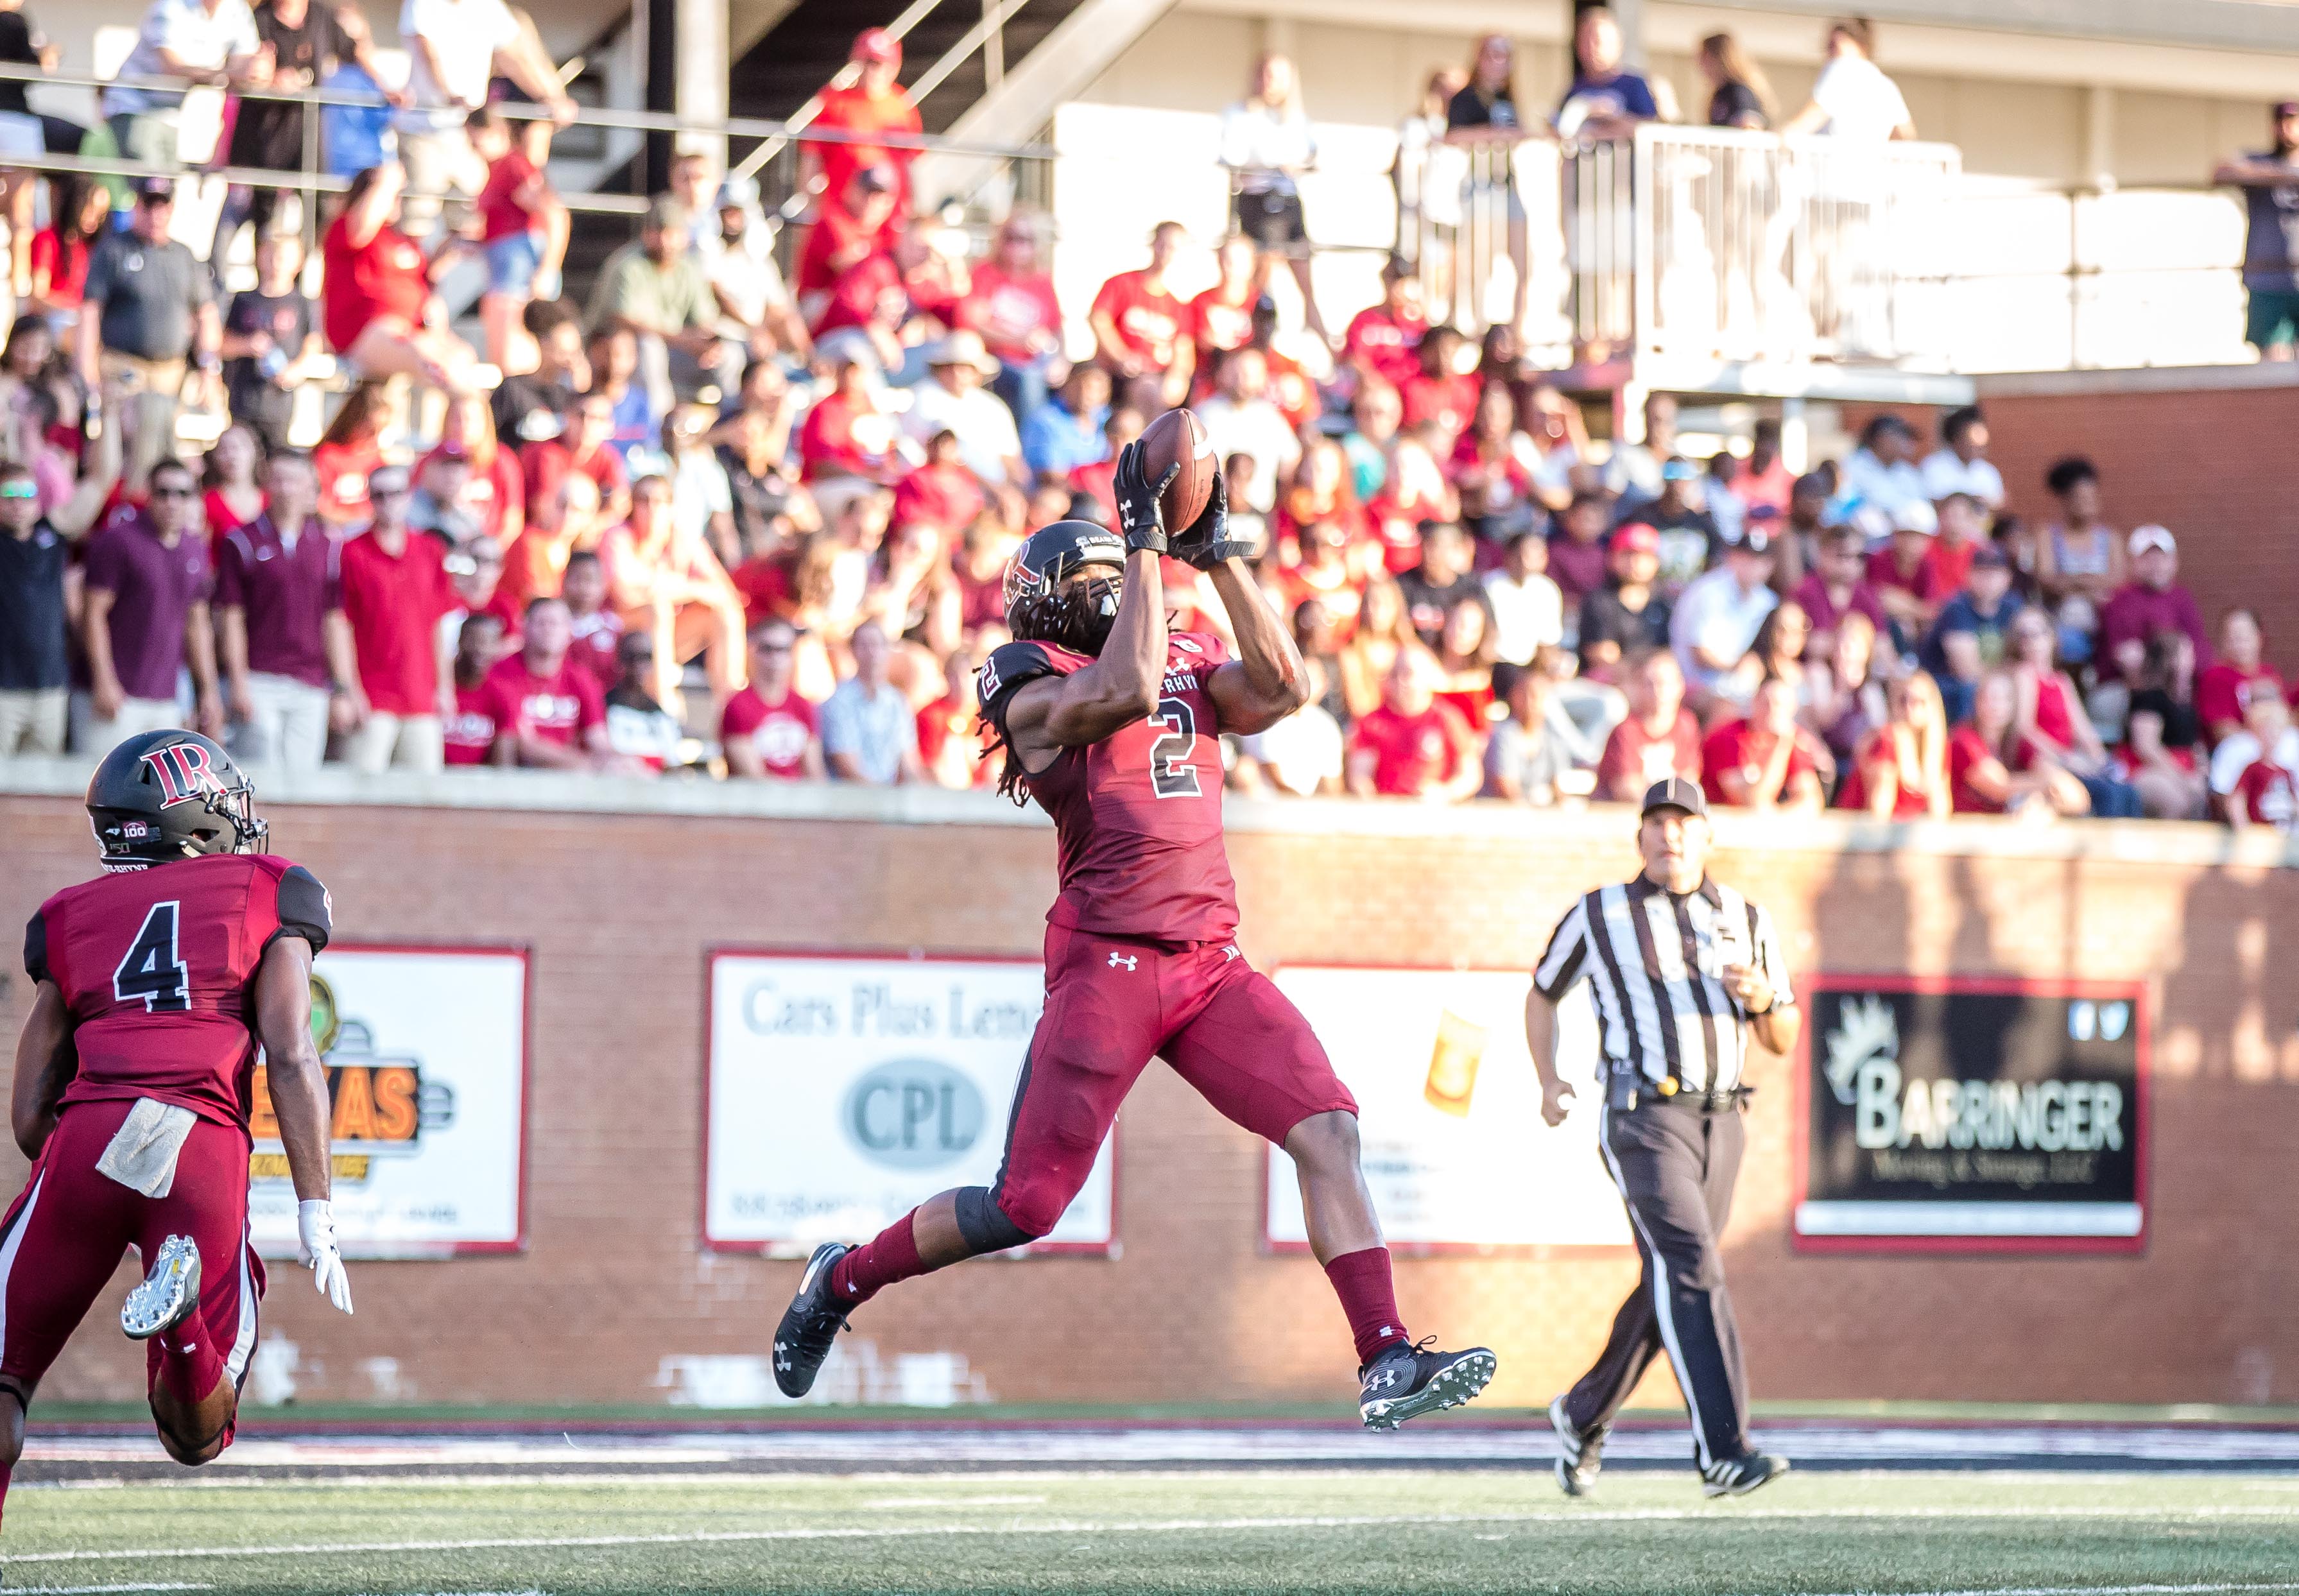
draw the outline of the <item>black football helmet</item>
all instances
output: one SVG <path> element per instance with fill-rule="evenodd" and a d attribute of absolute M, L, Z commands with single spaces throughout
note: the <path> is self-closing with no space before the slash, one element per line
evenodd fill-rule
<path fill-rule="evenodd" d="M 1108 636 L 1119 606 L 1126 554 L 1124 537 L 1087 519 L 1065 519 L 1040 528 L 1025 538 L 1008 563 L 1003 586 L 1006 623 L 1016 640 L 1049 642 L 1075 652 L 1098 657 Z M 1100 573 L 1083 584 L 1071 579 L 1088 571 Z"/>
<path fill-rule="evenodd" d="M 106 864 L 135 868 L 205 854 L 258 852 L 268 833 L 268 824 L 253 813 L 253 784 L 220 745 L 204 736 L 182 729 L 163 729 L 129 738 L 114 748 L 99 765 L 87 790 L 86 806 Z"/>

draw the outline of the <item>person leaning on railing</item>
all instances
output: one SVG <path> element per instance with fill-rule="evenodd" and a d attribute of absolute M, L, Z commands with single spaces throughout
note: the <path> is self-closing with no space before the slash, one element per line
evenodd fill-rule
<path fill-rule="evenodd" d="M 169 169 L 179 167 L 181 92 L 134 87 L 140 79 L 178 79 L 188 85 L 227 87 L 246 82 L 256 68 L 261 42 L 252 13 L 244 0 L 154 0 L 141 24 L 137 42 L 117 72 L 119 81 L 103 90 L 101 104 L 119 153 L 126 159 Z"/>
<path fill-rule="evenodd" d="M 1472 62 L 1468 85 L 1455 95 L 1447 111 L 1447 143 L 1472 147 L 1470 226 L 1474 224 L 1476 209 L 1488 203 L 1506 206 L 1507 250 L 1515 278 L 1511 325 L 1523 328 L 1529 291 L 1526 216 L 1515 187 L 1512 147 L 1529 135 L 1518 108 L 1514 84 L 1514 45 L 1505 35 L 1492 34 L 1481 40 Z"/>

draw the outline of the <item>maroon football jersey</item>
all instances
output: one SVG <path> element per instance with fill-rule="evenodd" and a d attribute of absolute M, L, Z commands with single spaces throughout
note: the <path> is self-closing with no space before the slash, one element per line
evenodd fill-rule
<path fill-rule="evenodd" d="M 1224 851 L 1221 807 L 1224 774 L 1216 712 L 1206 682 L 1225 657 L 1222 641 L 1208 633 L 1174 633 L 1169 637 L 1167 663 L 1158 714 L 1089 747 L 1063 748 L 1046 769 L 1026 775 L 1028 791 L 1057 823 L 1062 889 L 1048 917 L 1052 923 L 1088 931 L 1176 941 L 1227 941 L 1236 931 L 1235 887 Z M 984 713 L 1002 738 L 1005 707 L 1018 687 L 1042 675 L 1070 674 L 1092 659 L 1040 641 L 1001 645 L 984 665 L 978 685 Z"/>
<path fill-rule="evenodd" d="M 203 1118 L 245 1129 L 256 1050 L 254 980 L 264 950 L 279 937 L 301 937 L 320 951 L 330 937 L 330 904 L 325 889 L 309 872 L 279 856 L 213 854 L 105 876 L 60 891 L 41 906 L 28 925 L 24 964 L 32 980 L 55 982 L 72 1016 L 78 1067 L 62 1103 L 148 1097 L 190 1109 Z"/>

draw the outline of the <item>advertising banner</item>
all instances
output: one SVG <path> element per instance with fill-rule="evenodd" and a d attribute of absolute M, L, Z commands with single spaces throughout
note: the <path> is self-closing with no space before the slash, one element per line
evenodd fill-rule
<path fill-rule="evenodd" d="M 1806 1022 L 1800 1195 L 1793 1221 L 1799 1247 L 1930 1250 L 2139 1250 L 2145 1230 L 2148 1019 L 2140 985 L 1822 975 L 1810 984 Z"/>
<path fill-rule="evenodd" d="M 331 1112 L 333 1205 L 343 1253 L 352 1259 L 417 1258 L 517 1250 L 522 1245 L 528 969 L 526 953 L 510 949 L 386 948 L 337 945 L 317 957 L 311 983 L 313 1033 L 328 1076 Z M 257 1249 L 266 1258 L 293 1258 L 297 1245 L 296 1199 L 271 1109 L 266 1070 L 258 1064 L 252 1122 L 250 1221 Z"/>
<path fill-rule="evenodd" d="M 1037 961 L 720 954 L 711 959 L 704 1204 L 704 1235 L 711 1247 L 801 1256 L 822 1240 L 865 1240 L 925 1198 L 951 1187 L 992 1184 L 1000 1168 L 1009 1104 L 1044 997 L 1042 967 Z M 1038 1251 L 1107 1252 L 1113 1239 L 1113 1147 L 1106 1140 L 1085 1186 Z"/>
<path fill-rule="evenodd" d="M 1601 1091 L 1593 1084 L 1598 1048 L 1595 1018 L 1584 983 L 1559 1010 L 1559 1069 L 1579 1095 L 1564 1126 L 1551 1129 L 1540 1119 L 1540 1090 L 1525 1046 L 1523 1017 L 1531 980 L 1525 972 L 1286 966 L 1275 975 L 1276 985 L 1304 1012 L 1359 1105 L 1362 1163 L 1386 1237 L 1395 1250 L 1423 1253 L 1509 1247 L 1631 1245 L 1625 1213 L 1595 1144 Z M 1266 1236 L 1274 1248 L 1307 1247 L 1307 1236 L 1294 1165 L 1280 1150 L 1269 1158 Z"/>

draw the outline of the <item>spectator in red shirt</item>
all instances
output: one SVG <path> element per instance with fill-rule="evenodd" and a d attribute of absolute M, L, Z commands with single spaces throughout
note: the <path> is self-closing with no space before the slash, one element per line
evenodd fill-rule
<path fill-rule="evenodd" d="M 892 173 L 882 166 L 864 166 L 842 178 L 838 203 L 824 205 L 799 252 L 796 284 L 801 309 L 811 325 L 820 323 L 830 292 L 842 277 L 875 257 L 890 261 L 901 228 Z"/>
<path fill-rule="evenodd" d="M 486 685 L 487 675 L 503 656 L 503 627 L 499 616 L 483 612 L 466 616 L 458 633 L 458 647 L 452 674 L 455 707 L 443 725 L 444 757 L 446 766 L 478 766 L 489 764 L 496 736 L 496 727 Z"/>
<path fill-rule="evenodd" d="M 730 776 L 755 779 L 826 780 L 818 707 L 795 690 L 794 679 L 799 632 L 786 621 L 768 620 L 754 629 L 751 636 L 751 683 L 728 700 L 721 719 L 720 739 Z"/>
<path fill-rule="evenodd" d="M 1785 518 L 1789 516 L 1797 475 L 1789 469 L 1781 457 L 1781 429 L 1780 421 L 1767 418 L 1755 422 L 1752 430 L 1750 452 L 1731 483 L 1731 493 L 1748 509 L 1767 505 Z"/>
<path fill-rule="evenodd" d="M 2277 757 L 2287 740 L 2291 717 L 2281 685 L 2262 680 L 2252 683 L 2246 727 L 2256 736 L 2261 753 L 2242 773 L 2228 797 L 2227 810 L 2228 823 L 2239 831 L 2253 825 L 2267 826 L 2288 833 L 2299 827 L 2299 775 Z"/>
<path fill-rule="evenodd" d="M 1705 739 L 1701 748 L 1702 787 L 1712 803 L 1761 811 L 1819 812 L 1825 800 L 1812 746 L 1797 723 L 1797 694 L 1792 683 L 1774 675 L 1759 685 L 1747 717 L 1724 723 Z"/>
<path fill-rule="evenodd" d="M 565 427 L 557 436 L 525 444 L 519 448 L 522 499 L 532 505 L 549 506 L 558 497 L 561 483 L 569 473 L 587 476 L 597 489 L 596 521 L 588 536 L 628 518 L 630 499 L 629 475 L 620 451 L 613 445 L 617 422 L 614 399 L 602 391 L 575 396 L 568 408 Z"/>
<path fill-rule="evenodd" d="M 1216 283 L 1189 302 L 1186 323 L 1194 348 L 1197 393 L 1201 397 L 1212 392 L 1212 376 L 1222 356 L 1251 342 L 1253 330 L 1253 308 L 1261 296 L 1261 257 L 1252 240 L 1238 234 L 1224 238 L 1216 253 Z"/>
<path fill-rule="evenodd" d="M 1260 351 L 1266 372 L 1266 395 L 1298 432 L 1323 415 L 1323 400 L 1315 381 L 1300 363 L 1274 347 L 1279 318 L 1274 300 L 1266 293 L 1256 301 L 1253 309 L 1253 332 L 1247 346 Z"/>
<path fill-rule="evenodd" d="M 435 772 L 444 765 L 443 714 L 452 699 L 442 691 L 445 674 L 440 621 L 461 607 L 445 570 L 444 550 L 437 538 L 412 532 L 407 520 L 412 493 L 405 468 L 389 466 L 374 470 L 367 483 L 375 517 L 369 529 L 343 546 L 340 561 L 341 607 L 352 635 L 354 672 L 341 686 L 336 728 L 349 737 L 345 757 L 363 773 L 376 773 L 391 765 Z"/>
<path fill-rule="evenodd" d="M 1855 612 L 1864 616 L 1879 633 L 1889 624 L 1883 601 L 1865 574 L 1867 560 L 1863 535 L 1854 527 L 1843 526 L 1830 530 L 1822 539 L 1815 566 L 1789 595 L 1808 615 L 1813 630 L 1807 651 L 1812 657 L 1828 657 L 1833 652 L 1833 638 L 1844 616 Z"/>
<path fill-rule="evenodd" d="M 618 641 L 624 629 L 620 619 L 608 604 L 609 591 L 604 566 L 595 550 L 577 550 L 569 556 L 558 596 L 569 606 L 572 640 L 569 654 L 590 673 L 603 692 L 616 677 Z"/>
<path fill-rule="evenodd" d="M 1352 795 L 1415 798 L 1432 802 L 1456 802 L 1475 796 L 1482 783 L 1481 749 L 1477 736 L 1452 707 L 1438 700 L 1434 692 L 1442 673 L 1424 649 L 1414 644 L 1400 649 L 1385 680 L 1382 705 L 1358 721 L 1352 733 L 1346 762 L 1346 783 Z"/>
<path fill-rule="evenodd" d="M 319 489 L 319 515 L 340 534 L 371 520 L 369 479 L 382 462 L 380 438 L 389 410 L 385 383 L 370 378 L 353 387 L 312 452 Z"/>
<path fill-rule="evenodd" d="M 1938 500 L 1936 509 L 1937 534 L 1927 552 L 1927 598 L 1938 605 L 1965 587 L 1974 556 L 1988 541 L 1986 514 L 1979 500 L 1968 493 L 1954 492 Z"/>
<path fill-rule="evenodd" d="M 1473 361 L 1478 351 L 1465 341 L 1459 330 L 1446 324 L 1430 327 L 1419 342 L 1419 371 L 1402 385 L 1405 426 L 1409 428 L 1425 421 L 1438 424 L 1445 438 L 1442 454 L 1449 454 L 1453 443 L 1469 426 L 1481 386 L 1473 368 L 1463 370 L 1464 355 Z"/>
<path fill-rule="evenodd" d="M 407 176 L 396 161 L 358 173 L 344 195 L 343 207 L 324 236 L 323 323 L 329 343 L 338 355 L 370 379 L 408 375 L 429 385 L 458 393 L 468 387 L 474 352 L 452 334 L 427 325 L 434 267 L 417 243 L 396 227 Z"/>
<path fill-rule="evenodd" d="M 1019 420 L 1025 420 L 1047 401 L 1049 367 L 1061 357 L 1063 320 L 1051 278 L 1042 263 L 1042 217 L 1018 205 L 999 227 L 988 260 L 972 268 L 969 287 L 955 311 L 956 327 L 978 333 L 1001 368 L 991 387 Z"/>
<path fill-rule="evenodd" d="M 352 637 L 341 610 L 336 547 L 316 517 L 317 480 L 308 456 L 291 451 L 272 456 L 267 466 L 268 509 L 223 539 L 217 552 L 217 602 L 228 711 L 245 729 L 241 757 L 287 769 L 313 770 L 322 763 L 328 734 L 332 682 L 353 671 Z"/>
<path fill-rule="evenodd" d="M 1150 260 L 1147 269 L 1114 275 L 1100 288 L 1089 314 L 1100 360 L 1110 371 L 1122 399 L 1147 411 L 1180 405 L 1190 392 L 1193 366 L 1193 345 L 1183 335 L 1189 324 L 1188 309 L 1167 289 L 1167 274 L 1186 235 L 1180 222 L 1159 222 L 1150 236 Z"/>
<path fill-rule="evenodd" d="M 944 427 L 926 440 L 926 463 L 903 475 L 895 484 L 892 518 L 897 524 L 919 523 L 950 535 L 972 524 L 986 502 L 982 484 L 959 457 L 958 434 Z"/>
<path fill-rule="evenodd" d="M 566 605 L 555 598 L 533 600 L 523 617 L 522 649 L 500 661 L 486 676 L 480 702 L 495 724 L 493 764 L 567 769 L 601 768 L 610 759 L 602 694 L 589 672 L 570 660 L 571 628 Z"/>
<path fill-rule="evenodd" d="M 1930 557 L 1938 529 L 1938 515 L 1928 501 L 1909 500 L 1891 517 L 1889 544 L 1868 555 L 1866 576 L 1890 619 L 1909 640 L 1923 636 L 1938 615 L 1941 600 L 1932 595 L 1933 570 Z"/>
<path fill-rule="evenodd" d="M 2246 710 L 2253 684 L 2266 681 L 2280 691 L 2285 684 L 2278 671 L 2262 658 L 2262 634 L 2254 611 L 2239 607 L 2226 613 L 2220 625 L 2219 658 L 2196 679 L 2194 709 L 2211 744 L 2245 728 Z"/>
<path fill-rule="evenodd" d="M 1952 794 L 1946 769 L 1947 727 L 1940 693 L 1930 675 L 1918 670 L 1894 681 L 1887 690 L 1888 720 L 1864 738 L 1838 792 L 1837 806 L 1881 820 L 1945 819 L 1952 811 Z"/>
<path fill-rule="evenodd" d="M 917 153 L 917 148 L 871 141 L 871 135 L 917 137 L 922 127 L 917 111 L 900 83 L 902 54 L 901 42 L 884 28 L 870 28 L 856 35 L 850 59 L 855 70 L 851 80 L 825 88 L 813 128 L 851 136 L 842 140 L 809 139 L 801 143 L 802 187 L 822 195 L 822 210 L 835 208 L 851 176 L 859 168 L 880 167 L 890 172 L 902 214 L 909 213 L 908 168 Z"/>
<path fill-rule="evenodd" d="M 554 297 L 569 235 L 569 215 L 546 177 L 552 124 L 540 120 L 513 125 L 491 105 L 474 112 L 469 123 L 473 148 L 487 164 L 487 178 L 475 202 L 489 283 L 480 304 L 488 360 L 504 372 L 533 370 L 538 352 L 522 324 L 526 306 L 535 300 Z"/>
<path fill-rule="evenodd" d="M 2089 799 L 2082 782 L 2059 765 L 2036 739 L 2018 724 L 2018 693 L 2011 674 L 1995 669 L 1982 677 L 1975 690 L 1971 716 L 1951 731 L 1947 751 L 1947 766 L 1954 812 L 2079 816 L 2088 812 Z"/>
<path fill-rule="evenodd" d="M 867 368 L 852 354 L 842 351 L 830 358 L 835 387 L 809 411 L 800 431 L 799 448 L 804 479 L 810 483 L 833 476 L 853 475 L 881 483 L 891 482 L 901 467 L 897 453 L 897 431 L 892 418 L 881 410 Z"/>
<path fill-rule="evenodd" d="M 635 484 L 631 519 L 602 538 L 600 548 L 612 603 L 627 631 L 652 630 L 660 679 L 655 697 L 668 704 L 675 699 L 676 672 L 698 655 L 702 658 L 715 700 L 721 704 L 746 680 L 743 649 L 744 614 L 742 600 L 704 536 L 691 529 L 681 529 L 672 510 L 670 484 L 660 476 L 646 476 Z"/>
<path fill-rule="evenodd" d="M 2097 654 L 2102 670 L 2136 682 L 2145 668 L 2147 641 L 2162 632 L 2182 632 L 2193 641 L 2196 663 L 2206 669 L 2212 658 L 2209 640 L 2195 599 L 2189 590 L 2177 582 L 2177 546 L 2171 533 L 2161 525 L 2148 524 L 2135 530 L 2129 539 L 2132 580 L 2109 598 L 2102 612 Z"/>
<path fill-rule="evenodd" d="M 212 737 L 222 733 L 223 709 L 217 686 L 210 606 L 214 583 L 206 539 L 195 535 L 196 488 L 189 467 L 169 457 L 153 467 L 145 506 L 121 506 L 89 540 L 84 555 L 81 636 L 85 655 L 85 692 L 75 696 L 74 746 L 83 756 L 98 757 L 131 735 L 179 724 L 178 675 L 188 664 L 195 691 L 195 727 Z"/>
<path fill-rule="evenodd" d="M 1598 769 L 1596 797 L 1604 800 L 1635 803 L 1653 782 L 1677 777 L 1697 781 L 1702 773 L 1702 748 L 1698 724 L 1683 705 L 1686 682 L 1672 651 L 1660 648 L 1632 658 L 1626 666 L 1623 683 L 1629 703 L 1629 715 L 1608 736 Z"/>
<path fill-rule="evenodd" d="M 1382 266 L 1382 302 L 1361 311 L 1349 323 L 1344 338 L 1345 356 L 1358 367 L 1362 378 L 1375 377 L 1393 387 L 1400 387 L 1422 373 L 1418 347 L 1429 327 L 1423 311 L 1419 281 L 1409 263 L 1394 254 Z"/>
<path fill-rule="evenodd" d="M 77 320 L 90 260 L 91 240 L 100 239 L 108 227 L 111 212 L 111 192 L 99 178 L 55 174 L 51 176 L 51 224 L 32 236 L 29 258 L 30 292 L 24 307 L 69 324 Z"/>
<path fill-rule="evenodd" d="M 524 528 L 526 515 L 525 475 L 522 463 L 513 451 L 498 442 L 490 408 L 484 395 L 475 393 L 459 398 L 449 406 L 437 452 L 460 448 L 469 460 L 469 477 L 461 492 L 461 504 L 482 536 L 507 550 Z"/>

